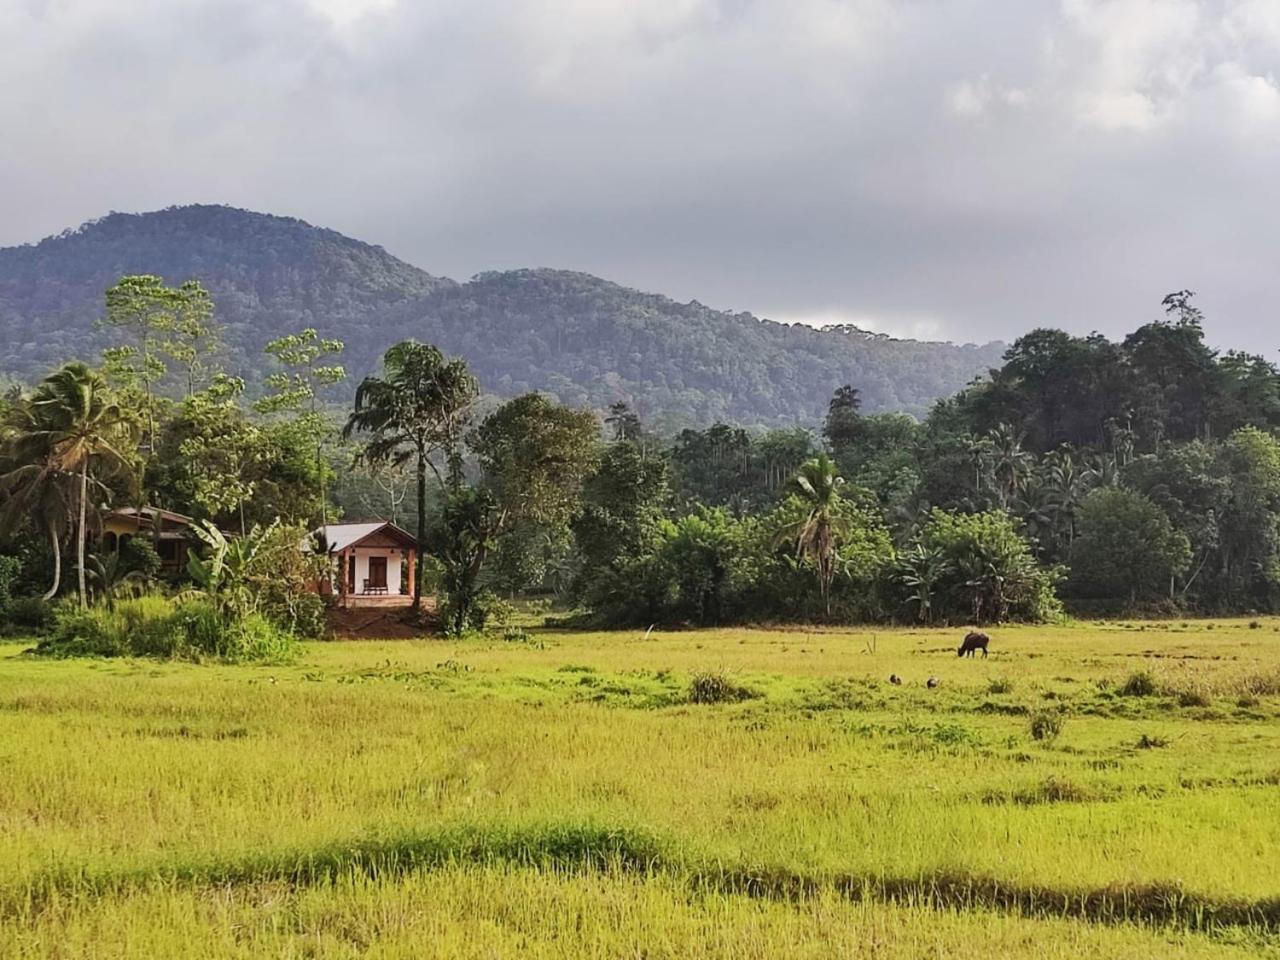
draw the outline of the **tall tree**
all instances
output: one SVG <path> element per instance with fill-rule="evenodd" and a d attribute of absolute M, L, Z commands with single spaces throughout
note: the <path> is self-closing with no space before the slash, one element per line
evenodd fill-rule
<path fill-rule="evenodd" d="M 832 449 L 836 450 L 855 441 L 859 435 L 861 423 L 859 413 L 861 406 L 860 391 L 846 383 L 835 391 L 830 402 L 822 431 Z"/>
<path fill-rule="evenodd" d="M 551 526 L 565 526 L 577 510 L 582 484 L 596 464 L 599 424 L 590 411 L 575 410 L 555 404 L 541 394 L 527 394 L 511 400 L 483 420 L 468 442 L 481 464 L 486 486 L 493 491 L 502 510 L 513 518 Z"/>
<path fill-rule="evenodd" d="M 631 408 L 627 401 L 617 401 L 610 405 L 608 414 L 605 418 L 605 424 L 612 429 L 612 438 L 616 443 L 624 440 L 636 441 L 640 439 L 642 431 L 640 418 Z"/>
<path fill-rule="evenodd" d="M 77 557 L 78 591 L 81 607 L 87 603 L 85 560 L 91 480 L 126 470 L 131 460 L 134 421 L 111 395 L 103 376 L 77 361 L 66 365 L 42 381 L 31 400 L 33 414 L 28 436 L 34 446 L 48 450 L 50 469 L 77 476 Z"/>
<path fill-rule="evenodd" d="M 0 410 L 0 495 L 0 534 L 8 535 L 28 520 L 48 534 L 53 563 L 52 582 L 43 599 L 49 600 L 56 596 L 61 584 L 62 556 L 61 539 L 72 525 L 74 494 L 72 477 L 58 467 L 50 439 L 40 428 L 35 409 L 28 398 L 19 397 Z"/>
<path fill-rule="evenodd" d="M 806 557 L 815 568 L 825 611 L 830 614 L 830 591 L 837 567 L 837 539 L 845 522 L 839 507 L 844 480 L 829 457 L 824 453 L 802 465 L 792 484 L 794 492 L 806 505 L 807 511 L 803 519 L 784 528 L 780 536 L 794 541 L 798 557 Z"/>
<path fill-rule="evenodd" d="M 460 436 L 479 388 L 463 360 L 446 358 L 437 347 L 408 340 L 390 348 L 383 357 L 383 375 L 366 377 L 357 389 L 353 408 L 342 431 L 345 439 L 360 434 L 368 437 L 362 456 L 371 464 L 401 465 L 414 460 L 418 516 L 416 536 L 418 555 L 423 557 L 427 542 L 426 479 L 428 470 L 434 473 L 443 490 L 447 484 L 432 460 L 433 453 L 444 452 L 449 466 L 449 487 L 455 494 L 461 486 Z M 413 609 L 421 608 L 421 575 L 413 583 Z M 468 504 L 466 511 L 459 507 L 459 525 L 467 527 L 462 518 L 473 517 L 475 504 Z"/>
<path fill-rule="evenodd" d="M 1168 516 L 1154 503 L 1140 493 L 1119 488 L 1099 488 L 1086 497 L 1081 511 L 1080 534 L 1071 548 L 1071 587 L 1078 596 L 1121 599 L 1131 604 L 1174 595 L 1177 579 L 1187 572 L 1192 558 L 1191 545 L 1186 535 L 1175 529 Z"/>
<path fill-rule="evenodd" d="M 255 406 L 261 413 L 292 412 L 301 414 L 300 419 L 305 428 L 314 437 L 316 468 L 320 498 L 320 524 L 327 525 L 328 513 L 326 482 L 328 471 L 324 462 L 324 446 L 332 428 L 330 422 L 320 410 L 322 394 L 330 387 L 346 378 L 345 367 L 332 362 L 345 349 L 341 340 L 321 338 L 314 328 L 307 328 L 297 333 L 274 339 L 266 345 L 265 352 L 274 358 L 284 369 L 268 376 L 267 384 L 273 392 L 259 400 Z"/>
<path fill-rule="evenodd" d="M 174 291 L 172 317 L 168 324 L 167 334 L 160 345 L 163 352 L 182 368 L 182 385 L 186 396 L 191 396 L 215 374 L 214 358 L 222 346 L 222 331 L 214 316 L 214 304 L 210 295 L 198 281 L 188 279 Z"/>

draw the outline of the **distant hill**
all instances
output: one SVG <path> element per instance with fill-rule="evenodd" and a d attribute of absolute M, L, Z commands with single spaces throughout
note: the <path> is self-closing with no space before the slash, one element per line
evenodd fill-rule
<path fill-rule="evenodd" d="M 824 329 L 783 324 L 636 291 L 587 274 L 545 269 L 482 273 L 465 284 L 433 276 L 375 247 L 301 221 L 218 206 L 190 206 L 137 215 L 116 213 L 32 245 L 0 249 L 0 374 L 34 377 L 67 357 L 92 355 L 108 342 L 106 332 L 95 328 L 104 290 L 122 274 L 155 273 L 174 283 L 196 277 L 213 292 L 229 346 L 228 366 L 253 378 L 264 369 L 261 346 L 273 336 L 310 326 L 348 343 L 344 360 L 354 380 L 376 368 L 383 349 L 400 339 L 415 337 L 467 358 L 487 392 L 508 395 L 533 389 L 551 392 L 565 402 L 602 409 L 619 398 L 629 401 L 651 422 L 669 427 L 723 419 L 748 424 L 817 423 L 834 388 L 847 381 L 861 389 L 867 410 L 923 411 L 999 361 L 1003 344 L 959 345 L 890 339 L 849 327 Z"/>

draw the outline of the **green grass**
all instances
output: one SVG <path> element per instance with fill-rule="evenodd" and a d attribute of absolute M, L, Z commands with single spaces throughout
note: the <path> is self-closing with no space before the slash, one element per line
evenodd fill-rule
<path fill-rule="evenodd" d="M 957 659 L 955 631 L 730 630 L 644 634 L 535 632 L 531 643 L 435 640 L 309 644 L 296 665 L 264 667 L 24 658 L 17 643 L 0 647 L 0 956 L 831 956 L 1280 956 L 1280 888 L 1272 866 L 1280 841 L 1280 621 L 1201 624 L 1112 623 L 994 630 L 990 659 Z M 706 677 L 752 694 L 707 704 Z M 1062 717 L 1057 737 L 1033 738 L 1032 717 Z"/>

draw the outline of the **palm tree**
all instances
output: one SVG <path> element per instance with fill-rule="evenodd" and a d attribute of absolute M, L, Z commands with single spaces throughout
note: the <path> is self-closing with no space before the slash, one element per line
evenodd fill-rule
<path fill-rule="evenodd" d="M 1098 478 L 1098 473 L 1076 456 L 1070 447 L 1064 446 L 1046 455 L 1044 463 L 1044 491 L 1047 511 L 1053 519 L 1055 531 L 1060 540 L 1065 542 L 1065 548 L 1069 549 L 1075 539 L 1077 518 L 1082 502 Z"/>
<path fill-rule="evenodd" d="M 56 468 L 46 439 L 36 433 L 32 406 L 27 398 L 18 398 L 6 411 L 0 430 L 0 494 L 4 495 L 0 509 L 0 533 L 8 533 L 30 517 L 49 535 L 54 569 L 50 588 L 44 595 L 44 600 L 52 600 L 61 586 L 61 541 L 71 524 L 72 504 L 71 477 Z"/>
<path fill-rule="evenodd" d="M 370 436 L 361 455 L 368 463 L 399 465 L 415 460 L 418 517 L 416 539 L 419 559 L 423 556 L 426 543 L 426 476 L 429 469 L 443 488 L 457 492 L 462 483 L 461 436 L 471 404 L 478 392 L 477 383 L 461 359 L 447 359 L 436 347 L 407 340 L 390 348 L 383 357 L 384 377 L 367 376 L 357 388 L 353 409 L 343 430 L 344 439 L 360 433 Z M 431 459 L 435 452 L 444 452 L 448 471 L 448 486 Z M 413 587 L 413 609 L 421 608 L 421 577 L 416 575 Z"/>
<path fill-rule="evenodd" d="M 78 594 L 81 607 L 87 604 L 86 570 L 85 557 L 88 522 L 88 505 L 91 475 L 97 483 L 103 475 L 127 471 L 130 459 L 126 442 L 133 440 L 135 424 L 125 410 L 112 399 L 104 378 L 81 362 L 71 362 L 43 380 L 30 399 L 31 418 L 25 434 L 26 442 L 47 452 L 47 467 L 54 472 L 77 476 L 76 509 Z"/>
<path fill-rule="evenodd" d="M 794 540 L 798 558 L 808 558 L 816 570 L 826 613 L 830 614 L 830 587 L 834 579 L 838 562 L 837 540 L 848 524 L 839 511 L 841 498 L 840 491 L 845 482 L 834 463 L 825 453 L 802 464 L 798 472 L 791 482 L 792 491 L 807 507 L 806 517 L 784 527 L 779 539 Z"/>
<path fill-rule="evenodd" d="M 1007 509 L 1025 484 L 1034 463 L 1034 457 L 1022 447 L 1023 436 L 1006 424 L 1001 424 L 989 432 L 987 438 L 989 442 L 990 469 L 1001 508 Z"/>
<path fill-rule="evenodd" d="M 614 442 L 639 440 L 641 435 L 641 423 L 639 417 L 630 407 L 626 401 L 617 401 L 609 406 L 609 414 L 603 422 L 612 429 Z"/>

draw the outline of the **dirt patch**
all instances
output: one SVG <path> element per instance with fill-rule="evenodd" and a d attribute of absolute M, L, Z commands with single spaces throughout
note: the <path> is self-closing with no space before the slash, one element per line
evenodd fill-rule
<path fill-rule="evenodd" d="M 334 607 L 325 612 L 329 636 L 334 639 L 413 639 L 432 632 L 435 611 L 434 602 L 424 597 L 422 616 L 416 618 L 408 605 L 341 608 Z"/>

